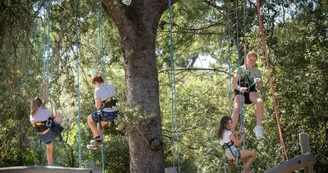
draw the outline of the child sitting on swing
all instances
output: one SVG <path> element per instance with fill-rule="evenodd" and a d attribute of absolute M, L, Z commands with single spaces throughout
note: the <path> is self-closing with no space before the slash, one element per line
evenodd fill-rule
<path fill-rule="evenodd" d="M 240 150 L 240 151 L 235 147 L 240 145 L 245 138 L 245 134 L 242 134 L 243 128 L 241 125 L 237 134 L 233 134 L 232 129 L 232 123 L 233 125 L 232 119 L 228 116 L 224 116 L 221 118 L 218 136 L 221 144 L 224 150 L 224 153 L 226 157 L 230 160 L 238 160 L 238 159 L 242 160 L 246 159 L 244 170 L 240 173 L 249 173 L 249 170 L 250 166 L 255 159 L 256 155 L 256 151 L 244 150 Z"/>

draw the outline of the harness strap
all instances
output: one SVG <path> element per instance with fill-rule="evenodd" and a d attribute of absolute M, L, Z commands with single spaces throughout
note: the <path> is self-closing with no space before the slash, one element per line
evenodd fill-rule
<path fill-rule="evenodd" d="M 35 130 L 35 131 L 39 133 L 44 131 L 52 127 L 53 125 L 53 121 L 50 117 L 48 120 L 40 122 L 33 123 L 32 125 Z"/>
<path fill-rule="evenodd" d="M 223 147 L 221 148 L 225 149 L 229 148 L 234 145 L 233 141 L 229 141 L 231 142 L 225 143 L 221 146 Z"/>
<path fill-rule="evenodd" d="M 234 161 L 238 162 L 238 160 L 240 157 L 240 151 L 238 150 L 233 151 L 231 148 L 233 145 L 234 147 L 234 145 L 233 141 L 229 141 L 231 142 L 225 143 L 223 144 L 222 147 L 224 150 L 227 149 L 229 149 L 232 154 L 232 155 L 236 158 L 231 160 L 236 160 Z"/>
<path fill-rule="evenodd" d="M 112 97 L 110 97 L 103 101 L 102 103 L 102 107 L 100 108 L 113 108 L 111 107 L 116 106 L 116 104 L 118 101 L 118 99 L 114 96 Z"/>

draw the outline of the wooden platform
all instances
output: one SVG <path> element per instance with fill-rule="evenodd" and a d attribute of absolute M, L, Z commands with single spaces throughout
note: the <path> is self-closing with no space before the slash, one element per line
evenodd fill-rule
<path fill-rule="evenodd" d="M 19 166 L 15 167 L 6 167 L 0 168 L 0 173 L 101 173 L 101 169 L 99 168 L 91 169 L 93 168 L 76 168 L 66 167 L 48 166 L 43 167 L 39 166 Z"/>

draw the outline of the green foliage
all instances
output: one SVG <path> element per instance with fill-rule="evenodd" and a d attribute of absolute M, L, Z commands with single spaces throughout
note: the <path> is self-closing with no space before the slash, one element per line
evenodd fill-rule
<path fill-rule="evenodd" d="M 175 66 L 180 69 L 176 71 L 176 86 L 177 96 L 174 132 L 172 138 L 172 101 L 168 70 L 170 59 L 168 12 L 163 15 L 159 24 L 156 49 L 160 88 L 160 99 L 165 152 L 165 159 L 167 166 L 176 165 L 180 154 L 181 172 L 222 172 L 225 164 L 228 172 L 242 171 L 240 164 L 234 169 L 230 168 L 230 162 L 224 159 L 222 150 L 217 141 L 217 128 L 221 116 L 230 114 L 229 78 L 227 66 L 227 4 L 222 1 L 209 1 L 192 0 L 180 1 L 173 6 L 173 34 Z M 262 14 L 268 46 L 269 62 L 271 69 L 283 136 L 289 158 L 301 155 L 298 143 L 298 133 L 306 131 L 309 135 L 311 148 L 317 159 L 315 172 L 327 172 L 327 104 L 327 68 L 327 57 L 328 53 L 326 36 L 328 7 L 326 2 L 293 1 L 293 3 L 269 1 L 262 4 Z M 29 99 L 35 96 L 43 96 L 43 61 L 45 21 L 42 15 L 44 2 L 24 1 L 20 3 L 5 2 L 1 7 L 0 21 L 5 24 L 0 26 L 0 111 L 0 167 L 31 165 L 45 165 L 46 161 L 44 148 L 33 131 L 28 119 L 29 109 Z M 55 142 L 54 160 L 56 165 L 71 167 L 78 167 L 78 118 L 76 58 L 74 54 L 75 34 L 75 16 L 79 15 L 79 45 L 81 106 L 80 110 L 82 159 L 94 160 L 97 167 L 101 166 L 101 151 L 87 151 L 86 145 L 92 137 L 85 118 L 94 111 L 93 98 L 93 90 L 88 76 L 100 71 L 99 52 L 97 1 L 81 2 L 78 15 L 74 11 L 73 1 L 56 2 L 52 5 L 50 36 L 52 53 L 49 65 L 51 97 L 54 111 L 63 113 L 65 130 L 63 134 L 65 145 Z M 117 120 L 118 129 L 105 129 L 105 163 L 107 172 L 129 172 L 129 161 L 128 144 L 124 135 L 126 124 L 140 123 L 141 117 L 136 115 L 137 110 L 130 108 L 127 104 L 123 61 L 117 29 L 107 16 L 103 14 L 105 80 L 114 84 L 119 101 L 120 114 Z M 247 134 L 247 148 L 257 152 L 257 158 L 252 167 L 255 172 L 262 172 L 279 164 L 281 160 L 281 151 L 276 119 L 274 112 L 268 75 L 263 53 L 254 3 L 247 6 L 247 48 L 257 51 L 260 56 L 258 64 L 264 75 L 264 89 L 261 94 L 265 104 L 265 115 L 264 122 L 265 138 L 259 142 L 254 136 L 252 130 L 255 124 L 255 105 L 246 106 Z M 231 35 L 231 55 L 233 70 L 237 65 L 235 4 L 231 3 L 232 30 Z M 216 69 L 201 70 L 183 69 L 195 67 L 195 61 L 205 56 L 213 58 L 216 63 L 209 66 Z M 243 28 L 242 3 L 238 8 L 239 40 L 243 39 Z M 175 139 L 173 151 L 171 139 Z"/>

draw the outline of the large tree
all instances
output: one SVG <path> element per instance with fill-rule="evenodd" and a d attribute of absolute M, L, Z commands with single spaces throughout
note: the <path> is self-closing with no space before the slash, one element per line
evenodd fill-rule
<path fill-rule="evenodd" d="M 124 65 L 127 94 L 128 103 L 133 107 L 139 107 L 139 113 L 142 121 L 136 125 L 129 124 L 127 133 L 130 155 L 130 171 L 133 172 L 151 173 L 156 172 L 164 172 L 165 165 L 164 160 L 163 149 L 161 145 L 163 139 L 159 100 L 159 86 L 157 69 L 156 64 L 155 43 L 158 25 L 162 15 L 168 8 L 168 0 L 152 0 L 132 1 L 128 4 L 115 0 L 103 0 L 103 5 L 107 13 L 117 26 L 121 40 L 122 51 L 124 58 Z M 176 1 L 172 0 L 173 5 Z"/>

